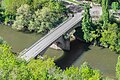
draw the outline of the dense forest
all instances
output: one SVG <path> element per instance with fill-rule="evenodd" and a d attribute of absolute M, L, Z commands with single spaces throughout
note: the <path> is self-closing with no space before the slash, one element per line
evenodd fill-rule
<path fill-rule="evenodd" d="M 2 0 L 0 6 L 1 4 L 0 11 L 0 22 L 2 22 L 6 25 L 12 25 L 12 28 L 20 31 L 24 31 L 35 32 L 39 33 L 48 32 L 50 29 L 55 27 L 66 19 L 68 16 L 67 17 L 68 9 L 62 4 L 64 3 L 60 1 L 48 0 Z"/>
<path fill-rule="evenodd" d="M 90 42 L 94 43 L 94 45 L 102 46 L 103 47 L 107 47 L 112 50 L 117 52 L 118 54 L 120 51 L 120 21 L 119 17 L 117 18 L 114 13 L 117 12 L 118 9 L 119 11 L 120 7 L 119 9 L 120 4 L 118 2 L 114 2 L 111 4 L 112 10 L 110 13 L 109 2 L 109 0 L 102 0 L 102 14 L 101 18 L 97 21 L 93 22 L 90 14 L 90 6 L 87 4 L 85 4 L 84 9 L 85 13 L 83 14 L 82 27 L 82 29 L 81 27 L 83 34 L 84 32 L 83 37 L 83 38 L 86 42 Z M 79 33 L 78 31 L 78 35 L 80 35 Z"/>

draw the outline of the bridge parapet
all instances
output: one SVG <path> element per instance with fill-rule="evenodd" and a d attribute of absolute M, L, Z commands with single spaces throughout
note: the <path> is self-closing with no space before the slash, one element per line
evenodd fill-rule
<path fill-rule="evenodd" d="M 71 31 L 73 27 L 80 22 L 82 18 L 82 14 L 84 12 L 78 13 L 73 16 L 75 17 L 71 17 L 67 20 L 57 27 L 52 31 L 49 32 L 49 33 L 39 40 L 26 50 L 23 51 L 23 53 L 26 53 L 19 57 L 26 59 L 24 60 L 28 61 L 32 58 L 36 57 L 38 54 L 43 55 L 43 51 L 45 51 L 45 49 L 46 49 L 57 40 L 59 39 L 63 42 L 60 43 L 64 43 L 62 44 L 67 43 L 63 46 L 59 43 L 61 42 L 57 42 L 57 45 L 63 47 L 63 49 L 70 50 L 70 39 L 65 40 L 63 37 L 63 33 L 64 35 L 67 31 L 69 34 L 70 29 Z"/>
<path fill-rule="evenodd" d="M 46 35 L 41 38 L 31 46 L 29 48 L 25 49 L 19 53 L 19 56 L 21 56 L 25 54 L 25 53 L 31 49 L 36 45 L 47 37 L 52 33 L 63 25 L 71 19 L 73 17 L 70 16 L 69 18 L 59 25 L 55 28 L 54 28 L 47 33 Z"/>

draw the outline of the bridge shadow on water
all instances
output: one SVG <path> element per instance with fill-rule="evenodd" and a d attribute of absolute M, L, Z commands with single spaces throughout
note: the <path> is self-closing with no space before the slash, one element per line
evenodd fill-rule
<path fill-rule="evenodd" d="M 68 51 L 64 51 L 64 55 L 60 58 L 55 61 L 56 65 L 60 67 L 60 68 L 64 70 L 65 69 L 67 68 L 65 67 L 69 67 L 73 64 L 71 63 L 75 63 L 73 62 L 77 60 L 77 58 L 78 58 L 86 51 L 91 50 L 89 48 L 90 44 L 88 44 L 79 40 L 73 40 L 72 42 L 71 40 L 70 47 L 71 45 L 70 49 L 72 50 Z"/>

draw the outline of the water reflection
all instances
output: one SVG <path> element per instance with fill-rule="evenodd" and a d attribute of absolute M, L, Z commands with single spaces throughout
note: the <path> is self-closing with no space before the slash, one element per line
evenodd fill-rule
<path fill-rule="evenodd" d="M 75 40 L 71 42 L 71 50 L 69 51 L 65 51 L 63 56 L 55 61 L 58 66 L 64 70 L 67 67 L 71 67 L 69 66 L 74 65 L 76 67 L 80 67 L 81 64 L 83 64 L 83 62 L 88 62 L 92 68 L 97 69 L 98 69 L 102 72 L 104 76 L 108 76 L 114 79 L 115 77 L 115 69 L 117 61 L 118 54 L 114 53 L 116 52 L 111 51 L 107 48 L 103 48 L 101 47 L 95 46 L 88 44 L 85 43 L 78 40 Z"/>
<path fill-rule="evenodd" d="M 72 65 L 76 66 L 77 67 L 78 67 L 85 61 L 89 63 L 93 68 L 100 69 L 103 73 L 103 74 L 107 76 L 111 76 L 112 78 L 115 77 L 115 68 L 117 61 L 118 54 L 115 54 L 115 52 L 113 52 L 106 48 L 102 48 L 97 46 L 93 46 L 89 44 L 87 44 L 78 40 L 73 40 L 75 41 L 71 41 L 71 50 L 69 51 L 56 50 L 52 49 L 49 48 L 45 54 L 46 55 L 50 56 L 51 57 L 55 57 L 56 60 L 55 61 L 56 64 L 63 69 L 67 68 L 65 67 L 70 67 Z M 1 25 L 0 26 L 0 36 L 2 36 L 8 43 L 9 44 L 12 46 L 14 52 L 19 52 L 23 50 L 24 48 L 28 48 L 30 46 L 39 39 L 41 38 L 41 35 L 37 34 L 33 33 L 35 34 L 28 34 L 20 32 L 14 30 L 9 27 Z"/>
<path fill-rule="evenodd" d="M 72 50 L 68 51 L 64 51 L 64 55 L 60 58 L 55 61 L 55 63 L 63 69 L 67 68 L 65 67 L 70 67 L 74 62 L 75 61 L 81 56 L 82 56 L 84 52 L 90 50 L 89 47 L 88 49 L 89 44 L 87 44 L 81 41 L 77 40 L 73 40 L 73 42 L 72 40 L 70 44 L 71 48 L 70 49 Z M 77 45 L 76 46 L 76 44 L 77 44 Z"/>

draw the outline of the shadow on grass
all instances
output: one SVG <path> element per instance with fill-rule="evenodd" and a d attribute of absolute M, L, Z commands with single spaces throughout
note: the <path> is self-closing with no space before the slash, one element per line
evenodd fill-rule
<path fill-rule="evenodd" d="M 60 67 L 60 68 L 64 70 L 66 67 L 70 67 L 75 60 L 76 62 L 77 58 L 78 58 L 86 51 L 90 50 L 89 47 L 91 45 L 78 40 L 73 40 L 75 41 L 71 41 L 70 46 L 71 46 L 70 49 L 72 50 L 68 51 L 64 51 L 64 55 L 60 58 L 55 61 L 56 65 Z"/>

